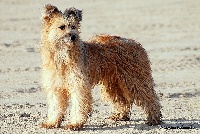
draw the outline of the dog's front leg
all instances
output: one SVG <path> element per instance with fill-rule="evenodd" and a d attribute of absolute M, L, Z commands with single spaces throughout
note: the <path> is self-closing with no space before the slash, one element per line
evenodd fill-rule
<path fill-rule="evenodd" d="M 78 130 L 81 129 L 87 120 L 89 112 L 90 114 L 92 110 L 92 100 L 91 89 L 85 88 L 88 86 L 82 86 L 82 85 L 75 88 L 74 87 L 71 91 L 71 100 L 72 106 L 70 114 L 71 118 L 71 124 L 68 124 L 66 127 L 66 129 L 74 130 Z"/>
<path fill-rule="evenodd" d="M 65 112 L 68 105 L 68 93 L 66 89 L 61 89 L 59 88 L 54 90 L 48 91 L 47 97 L 48 105 L 48 109 L 47 120 L 46 122 L 41 124 L 41 127 L 46 128 L 56 128 L 60 127 L 61 121 L 62 123 L 62 119 L 64 116 Z"/>

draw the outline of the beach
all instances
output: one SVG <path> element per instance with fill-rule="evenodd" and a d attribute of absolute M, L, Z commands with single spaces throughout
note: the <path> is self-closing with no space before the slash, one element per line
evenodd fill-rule
<path fill-rule="evenodd" d="M 117 0 L 112 0 L 108 1 L 104 0 L 99 1 L 95 0 L 82 1 L 74 0 L 75 1 L 63 0 L 59 1 L 53 0 L 50 1 L 46 0 L 35 1 L 23 0 L 0 0 L 0 16 L 1 20 L 0 27 L 0 133 L 5 134 L 46 134 L 78 133 L 82 134 L 95 133 L 114 133 L 118 134 L 133 133 L 165 133 L 173 134 L 175 133 L 196 134 L 200 133 L 200 35 L 200 0 L 172 0 L 164 1 L 160 0 L 148 1 L 140 0 L 142 1 L 130 0 L 123 1 Z M 69 108 L 66 112 L 66 117 L 62 123 L 61 128 L 53 129 L 40 128 L 40 124 L 45 121 L 47 114 L 47 107 L 46 94 L 41 87 L 41 80 L 40 39 L 42 26 L 41 25 L 41 15 L 44 5 L 49 3 L 55 5 L 62 11 L 70 7 L 74 7 L 83 10 L 83 19 L 81 23 L 81 39 L 85 41 L 98 34 L 106 34 L 115 35 L 134 40 L 141 43 L 147 52 L 151 63 L 152 73 L 155 84 L 155 89 L 160 101 L 162 108 L 161 108 L 163 124 L 155 126 L 149 126 L 145 124 L 146 116 L 141 108 L 134 105 L 133 104 L 130 121 L 120 121 L 114 122 L 104 119 L 111 114 L 111 106 L 101 100 L 99 85 L 93 89 L 93 113 L 89 118 L 83 129 L 79 131 L 64 130 L 63 128 L 69 121 Z"/>

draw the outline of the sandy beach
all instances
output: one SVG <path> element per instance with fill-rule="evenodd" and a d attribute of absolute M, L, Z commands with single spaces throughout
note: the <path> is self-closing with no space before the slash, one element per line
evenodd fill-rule
<path fill-rule="evenodd" d="M 91 133 L 114 133 L 118 134 L 135 133 L 165 133 L 196 134 L 200 133 L 200 35 L 200 0 L 152 0 L 148 1 L 142 0 L 138 1 L 134 0 L 128 0 L 124 1 L 116 0 L 99 0 L 75 1 L 63 0 L 59 1 L 53 0 L 50 1 L 46 0 L 35 1 L 23 0 L 0 0 L 0 85 L 0 134 L 51 134 L 74 133 L 86 134 Z M 83 19 L 81 25 L 81 36 L 82 40 L 87 40 L 97 34 L 107 34 L 116 35 L 136 40 L 141 43 L 148 53 L 151 63 L 152 71 L 155 84 L 155 89 L 159 97 L 162 106 L 163 124 L 156 126 L 147 126 L 145 123 L 146 116 L 140 107 L 133 106 L 130 121 L 126 121 L 112 122 L 104 119 L 111 114 L 111 107 L 106 103 L 101 101 L 100 93 L 97 86 L 93 91 L 94 109 L 92 116 L 90 117 L 82 130 L 74 132 L 62 128 L 54 129 L 48 129 L 40 128 L 39 124 L 46 120 L 47 113 L 46 94 L 41 88 L 41 79 L 40 54 L 39 50 L 40 42 L 41 21 L 40 19 L 43 6 L 48 3 L 50 3 L 58 7 L 62 11 L 70 7 L 75 7 L 83 10 Z M 66 112 L 66 117 L 61 126 L 65 126 L 69 120 L 68 116 L 69 112 Z"/>

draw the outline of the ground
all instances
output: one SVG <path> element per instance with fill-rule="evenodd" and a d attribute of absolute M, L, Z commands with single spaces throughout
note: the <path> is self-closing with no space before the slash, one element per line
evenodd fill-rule
<path fill-rule="evenodd" d="M 141 109 L 133 106 L 132 112 L 131 121 L 114 123 L 103 119 L 110 115 L 110 106 L 100 100 L 98 88 L 97 86 L 94 91 L 94 111 L 84 128 L 80 133 L 118 133 L 116 134 L 126 133 L 200 133 L 200 80 L 199 76 L 200 72 L 200 15 L 199 0 L 172 0 L 164 1 L 160 0 L 148 1 L 138 1 L 128 0 L 122 3 L 120 0 L 110 1 L 103 0 L 99 1 L 89 0 L 87 2 L 71 1 L 60 1 L 52 0 L 51 4 L 55 5 L 60 9 L 64 10 L 69 7 L 73 6 L 83 10 L 83 19 L 81 29 L 81 36 L 83 40 L 87 40 L 94 35 L 103 33 L 106 34 L 117 35 L 128 38 L 134 39 L 141 43 L 148 53 L 152 64 L 153 75 L 155 82 L 155 89 L 157 92 L 162 106 L 163 120 L 164 124 L 152 127 L 144 124 L 145 115 Z M 47 110 L 45 93 L 41 89 L 40 70 L 40 56 L 39 49 L 41 25 L 41 12 L 43 5 L 49 2 L 46 0 L 36 1 L 22 0 L 0 0 L 0 16 L 1 20 L 0 31 L 0 109 L 0 133 L 71 133 L 67 130 L 59 129 L 52 129 L 48 130 L 39 128 L 39 124 L 45 120 Z M 67 123 L 68 119 L 67 117 L 62 126 Z"/>

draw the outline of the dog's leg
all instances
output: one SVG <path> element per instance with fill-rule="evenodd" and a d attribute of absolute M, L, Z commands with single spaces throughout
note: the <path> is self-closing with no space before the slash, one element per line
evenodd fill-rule
<path fill-rule="evenodd" d="M 130 119 L 130 106 L 121 102 L 116 103 L 115 101 L 114 106 L 114 114 L 109 117 L 108 119 L 110 119 L 116 121 L 129 121 Z"/>
<path fill-rule="evenodd" d="M 68 93 L 66 89 L 54 89 L 56 90 L 49 91 L 47 95 L 48 107 L 48 112 L 47 119 L 46 123 L 41 124 L 41 127 L 46 128 L 56 128 L 60 127 L 61 121 L 62 123 L 62 119 L 64 116 L 65 112 L 68 105 Z"/>
<path fill-rule="evenodd" d="M 146 124 L 150 126 L 155 125 L 161 124 L 162 120 L 161 122 L 161 119 L 162 116 L 160 110 L 160 105 L 156 102 L 155 101 L 152 105 L 152 102 L 150 102 L 151 104 L 146 108 L 147 118 Z"/>
<path fill-rule="evenodd" d="M 76 88 L 72 89 L 71 94 L 71 100 L 72 106 L 70 114 L 71 118 L 71 124 L 69 124 L 65 127 L 66 129 L 77 130 L 81 129 L 87 120 L 88 116 L 88 115 L 92 110 L 92 100 L 91 89 L 87 89 L 88 86 L 77 86 L 80 88 Z"/>
<path fill-rule="evenodd" d="M 142 107 L 145 111 L 145 112 L 147 115 L 147 122 L 145 122 L 149 125 L 157 125 L 161 123 L 161 115 L 162 117 L 160 109 L 161 108 L 158 97 L 157 96 L 153 88 L 153 86 L 148 86 L 150 85 L 146 86 L 142 88 L 141 88 L 142 86 L 135 87 L 133 90 L 133 95 L 134 103 L 139 106 L 143 106 Z"/>
<path fill-rule="evenodd" d="M 144 105 L 144 108 L 147 115 L 147 119 L 146 124 L 151 125 L 149 126 L 156 125 L 157 125 L 161 123 L 161 119 L 162 115 L 160 109 L 161 108 L 160 104 L 156 95 L 152 95 L 150 98 L 150 100 L 147 99 L 146 101 L 147 103 L 148 104 Z"/>
<path fill-rule="evenodd" d="M 101 90 L 104 99 L 106 100 L 108 99 L 113 105 L 114 110 L 114 114 L 107 119 L 111 119 L 115 121 L 126 121 L 130 120 L 130 108 L 131 106 L 129 100 L 128 100 L 129 98 L 125 92 L 125 91 L 122 90 L 117 83 L 118 82 L 114 82 L 114 84 L 113 84 L 109 87 L 102 88 L 102 92 Z"/>

